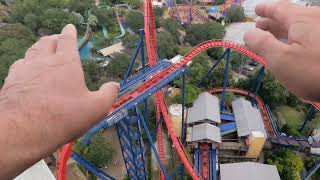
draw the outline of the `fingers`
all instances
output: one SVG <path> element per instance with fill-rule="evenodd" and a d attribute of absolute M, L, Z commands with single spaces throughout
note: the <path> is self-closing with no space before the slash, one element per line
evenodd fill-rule
<path fill-rule="evenodd" d="M 118 97 L 119 89 L 119 84 L 114 82 L 110 82 L 101 86 L 99 90 L 95 92 L 93 92 L 93 96 L 94 102 L 97 106 L 98 107 L 94 107 L 100 112 L 96 112 L 100 115 L 101 118 L 106 116 L 107 114 L 108 116 L 109 110 L 110 110 L 113 103 L 116 99 Z"/>
<path fill-rule="evenodd" d="M 276 69 L 284 63 L 284 58 L 282 58 L 288 51 L 289 50 L 289 46 L 276 39 L 271 33 L 270 33 L 257 28 L 247 32 L 244 37 L 244 41 L 246 46 L 253 51 L 266 59 L 271 69 Z"/>
<path fill-rule="evenodd" d="M 281 38 L 288 38 L 288 31 L 283 28 L 282 25 L 271 19 L 267 18 L 260 18 L 256 23 L 256 27 L 265 31 L 268 31 L 273 34 L 276 38 L 280 39 Z"/>
<path fill-rule="evenodd" d="M 25 55 L 25 59 L 33 59 L 38 55 L 44 55 L 42 54 L 50 55 L 54 54 L 56 51 L 58 40 L 59 35 L 53 35 L 49 36 L 45 36 L 43 37 L 30 48 L 27 51 Z"/>
<path fill-rule="evenodd" d="M 77 33 L 76 28 L 71 24 L 67 24 L 63 29 L 59 38 L 57 46 L 57 51 L 55 51 L 59 54 L 67 55 L 72 53 L 73 54 L 78 53 L 77 42 Z"/>
<path fill-rule="evenodd" d="M 261 4 L 257 5 L 255 10 L 257 15 L 262 17 L 264 18 L 268 18 L 278 22 L 279 24 L 283 24 L 286 29 L 288 29 L 290 25 L 295 19 L 295 18 L 299 13 L 299 6 L 298 6 L 294 4 L 289 1 L 285 0 L 282 0 L 276 3 Z"/>

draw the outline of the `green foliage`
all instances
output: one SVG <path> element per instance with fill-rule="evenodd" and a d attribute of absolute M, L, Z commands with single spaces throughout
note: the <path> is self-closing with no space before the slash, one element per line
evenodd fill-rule
<path fill-rule="evenodd" d="M 232 68 L 236 71 L 240 71 L 241 67 L 247 63 L 249 62 L 250 58 L 247 57 L 247 56 L 234 51 L 232 51 L 230 55 L 231 65 L 232 63 Z"/>
<path fill-rule="evenodd" d="M 154 13 L 155 17 L 162 17 L 163 15 L 164 9 L 160 7 L 158 7 L 158 6 L 154 8 Z"/>
<path fill-rule="evenodd" d="M 127 16 L 126 18 L 126 22 L 127 24 L 131 29 L 133 31 L 137 33 L 138 31 L 144 27 L 144 19 L 143 14 L 139 13 L 140 12 L 130 11 Z"/>
<path fill-rule="evenodd" d="M 83 15 L 85 14 L 86 10 L 88 10 L 95 5 L 95 0 L 68 0 L 68 8 L 72 11 L 74 11 L 82 14 Z"/>
<path fill-rule="evenodd" d="M 77 25 L 81 22 L 78 22 L 78 17 L 75 16 L 75 14 L 73 14 L 61 9 L 53 8 L 55 9 L 49 9 L 45 10 L 43 15 L 40 17 L 40 21 L 39 24 L 41 28 L 46 29 L 51 33 L 54 34 L 60 33 L 64 26 L 68 24 L 72 24 Z"/>
<path fill-rule="evenodd" d="M 118 54 L 114 54 L 114 57 L 110 62 L 106 68 L 106 73 L 108 77 L 118 79 L 120 78 L 121 79 L 123 78 L 126 72 L 130 62 L 130 58 L 128 55 L 121 53 L 116 53 Z M 134 68 L 137 67 L 136 65 Z"/>
<path fill-rule="evenodd" d="M 224 3 L 226 1 L 224 0 L 215 0 L 214 3 L 214 5 L 220 5 Z"/>
<path fill-rule="evenodd" d="M 2 26 L 0 29 L 0 86 L 1 88 L 3 84 L 8 72 L 9 67 L 17 60 L 23 58 L 24 56 L 25 51 L 35 42 L 35 37 L 32 33 L 31 30 L 24 26 L 20 24 L 7 24 L 9 25 Z"/>
<path fill-rule="evenodd" d="M 300 176 L 299 175 L 303 168 L 304 164 L 301 158 L 296 154 L 293 151 L 287 150 L 286 151 L 280 152 L 267 151 L 265 154 L 265 159 L 268 164 L 276 165 L 282 180 L 300 180 Z"/>
<path fill-rule="evenodd" d="M 194 58 L 192 63 L 190 67 L 189 66 L 188 77 L 188 82 L 192 83 L 193 84 L 198 84 L 204 77 L 208 71 L 210 67 L 209 66 L 209 61 L 210 57 L 208 57 L 205 53 L 201 53 L 196 57 Z"/>
<path fill-rule="evenodd" d="M 214 22 L 208 22 L 210 23 L 198 24 L 193 24 L 188 27 L 187 26 L 186 32 L 187 36 L 186 36 L 185 40 L 193 46 L 194 46 L 204 41 L 214 39 L 222 39 L 224 36 L 225 32 L 225 28 L 221 24 Z"/>
<path fill-rule="evenodd" d="M 284 104 L 286 104 L 286 98 L 288 94 L 288 93 L 284 87 L 270 74 L 272 73 L 267 73 L 264 78 L 259 92 L 260 97 L 264 100 L 265 103 L 271 105 L 269 106 L 275 107 Z"/>
<path fill-rule="evenodd" d="M 139 35 L 134 34 L 132 35 L 128 33 L 128 34 L 125 35 L 122 39 L 123 46 L 129 49 L 134 49 L 137 45 L 139 39 Z"/>
<path fill-rule="evenodd" d="M 115 152 L 111 145 L 107 142 L 106 141 L 105 137 L 103 137 L 102 131 L 100 131 L 93 136 L 90 142 L 89 146 L 85 146 L 80 139 L 79 139 L 73 147 L 73 150 L 80 154 L 82 156 L 88 161 L 94 165 L 98 167 L 103 167 L 105 166 L 112 161 L 113 155 L 114 157 Z"/>
<path fill-rule="evenodd" d="M 178 38 L 179 34 L 178 30 L 182 30 L 183 28 L 178 22 L 178 21 L 171 19 L 161 19 L 160 24 L 160 26 L 162 26 L 168 31 L 175 37 L 175 41 L 178 42 Z"/>
<path fill-rule="evenodd" d="M 166 32 L 162 32 L 162 33 L 157 34 L 157 44 L 158 54 L 160 58 L 165 58 L 169 59 L 177 55 L 179 49 L 174 40 L 174 38 L 170 33 Z"/>
<path fill-rule="evenodd" d="M 83 19 L 81 20 L 80 14 L 76 14 L 75 12 L 70 12 L 74 11 L 84 14 L 84 10 L 77 9 L 77 7 L 81 6 L 83 2 L 87 3 L 91 1 L 85 0 L 69 0 L 71 1 L 65 0 L 45 0 L 47 1 L 39 0 L 17 0 L 12 9 L 10 16 L 9 21 L 13 23 L 21 23 L 27 26 L 36 32 L 40 30 L 44 31 L 48 33 L 60 33 L 61 30 L 66 24 L 71 23 L 75 25 L 79 25 Z M 68 6 L 70 9 L 71 11 L 68 10 Z M 87 6 L 86 8 L 91 7 Z"/>
<path fill-rule="evenodd" d="M 97 90 L 99 87 L 99 74 L 100 76 L 99 70 L 99 66 L 96 62 L 88 60 L 82 62 L 83 72 L 84 70 L 85 81 L 87 86 L 89 90 Z"/>
<path fill-rule="evenodd" d="M 116 26 L 115 15 L 114 11 L 110 8 L 105 7 L 101 8 L 96 7 L 92 9 L 92 15 L 94 15 L 96 16 L 100 26 L 105 26 L 109 29 L 115 26 Z"/>
<path fill-rule="evenodd" d="M 283 86 L 273 77 L 271 73 L 267 72 L 263 79 L 258 95 L 262 98 L 264 102 L 274 108 L 287 103 L 287 98 L 289 94 Z M 245 80 L 241 79 L 234 85 L 236 87 L 249 90 L 252 88 L 255 83 L 256 78 L 258 74 L 258 72 L 256 72 L 253 76 L 249 76 L 249 78 Z"/>
<path fill-rule="evenodd" d="M 306 170 L 309 172 L 311 169 L 320 158 L 318 157 L 307 156 L 304 162 Z M 319 169 L 311 176 L 310 180 L 316 180 L 320 179 L 320 169 Z"/>
<path fill-rule="evenodd" d="M 186 94 L 185 99 L 186 107 L 191 107 L 193 102 L 196 100 L 201 92 L 201 89 L 196 86 L 192 84 L 186 84 Z M 181 94 L 180 94 L 176 96 L 172 99 L 173 103 L 181 103 Z"/>
<path fill-rule="evenodd" d="M 243 7 L 241 6 L 234 6 L 236 7 L 232 7 L 228 9 L 226 16 L 226 20 L 230 22 L 243 22 L 245 20 L 245 16 Z"/>
<path fill-rule="evenodd" d="M 132 8 L 138 8 L 142 5 L 142 1 L 140 0 L 122 0 L 122 3 L 130 5 Z"/>
<path fill-rule="evenodd" d="M 224 74 L 226 63 L 224 60 L 223 61 L 222 60 L 213 71 L 212 73 L 209 77 L 209 82 L 207 83 L 207 87 L 222 87 L 224 82 Z M 227 86 L 232 86 L 232 79 L 231 66 L 229 63 L 228 75 L 228 79 Z"/>

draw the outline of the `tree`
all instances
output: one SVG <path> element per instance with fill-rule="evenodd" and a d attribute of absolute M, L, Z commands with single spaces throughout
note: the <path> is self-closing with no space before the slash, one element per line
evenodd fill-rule
<path fill-rule="evenodd" d="M 286 98 L 288 95 L 288 93 L 284 87 L 268 72 L 263 79 L 259 93 L 260 96 L 266 104 L 268 104 L 273 107 L 279 106 L 285 104 L 286 104 Z"/>
<path fill-rule="evenodd" d="M 215 0 L 214 3 L 216 5 L 220 5 L 224 3 L 226 1 L 224 0 Z"/>
<path fill-rule="evenodd" d="M 268 151 L 265 154 L 266 163 L 269 164 L 276 165 L 279 173 L 282 180 L 300 180 L 300 175 L 299 175 L 303 168 L 304 164 L 301 158 L 292 151 L 291 150 L 287 150 L 282 152 Z"/>
<path fill-rule="evenodd" d="M 241 22 L 245 20 L 245 16 L 243 7 L 239 5 L 238 6 L 232 7 L 228 9 L 226 16 L 226 20 L 230 22 Z"/>
<path fill-rule="evenodd" d="M 101 8 L 96 7 L 92 9 L 92 13 L 91 14 L 96 16 L 98 20 L 100 26 L 105 26 L 109 29 L 114 28 L 116 25 L 115 14 L 111 7 L 109 8 L 105 7 Z"/>
<path fill-rule="evenodd" d="M 35 31 L 38 27 L 38 22 L 39 24 L 38 20 L 39 21 L 36 15 L 31 13 L 30 13 L 28 14 L 24 17 L 24 18 L 23 22 L 26 26 Z"/>
<path fill-rule="evenodd" d="M 188 82 L 189 82 L 197 86 L 204 77 L 209 70 L 209 61 L 210 57 L 208 57 L 205 53 L 201 53 L 193 59 L 192 63 L 189 68 L 188 75 Z M 208 81 L 204 82 L 207 83 L 208 83 Z"/>
<path fill-rule="evenodd" d="M 239 72 L 243 66 L 244 65 L 251 59 L 247 57 L 247 56 L 234 51 L 232 51 L 230 55 L 230 58 L 233 70 L 237 71 Z"/>
<path fill-rule="evenodd" d="M 166 32 L 162 32 L 162 33 L 157 34 L 157 44 L 158 54 L 160 58 L 165 58 L 169 59 L 177 55 L 179 49 L 178 48 L 175 42 L 173 37 L 170 33 Z"/>
<path fill-rule="evenodd" d="M 274 108 L 287 103 L 287 98 L 289 94 L 285 88 L 275 79 L 271 73 L 267 72 L 263 79 L 258 94 L 263 100 L 264 102 Z M 253 90 L 258 73 L 257 71 L 254 75 L 249 76 L 249 78 L 244 80 L 245 79 L 241 79 L 236 83 L 234 85 L 234 87 L 240 88 L 242 89 Z"/>
<path fill-rule="evenodd" d="M 83 15 L 85 14 L 86 10 L 89 10 L 92 6 L 93 8 L 95 4 L 95 0 L 68 0 L 69 4 L 68 2 L 68 8 L 72 11 L 74 11 L 82 14 Z"/>
<path fill-rule="evenodd" d="M 160 7 L 159 8 L 158 6 L 154 8 L 154 13 L 155 17 L 159 17 L 163 16 L 163 13 L 164 9 Z"/>
<path fill-rule="evenodd" d="M 99 78 L 100 80 L 99 66 L 95 61 L 85 60 L 86 61 L 82 61 L 82 65 L 84 73 L 85 79 L 86 84 L 89 90 L 97 90 L 99 87 Z"/>
<path fill-rule="evenodd" d="M 141 6 L 142 2 L 141 0 L 121 0 L 124 2 L 121 2 L 129 5 L 133 8 L 139 8 Z"/>
<path fill-rule="evenodd" d="M 224 83 L 224 74 L 226 63 L 226 61 L 224 60 L 222 61 L 221 61 L 213 71 L 211 75 L 209 77 L 209 84 L 208 82 L 207 87 L 222 87 Z M 231 66 L 229 63 L 228 74 L 227 86 L 232 86 L 232 79 Z"/>
<path fill-rule="evenodd" d="M 196 100 L 201 92 L 201 89 L 194 85 L 190 84 L 186 84 L 186 90 L 185 99 L 186 107 L 191 107 L 193 102 Z M 172 101 L 175 103 L 181 103 L 181 94 L 180 94 L 176 96 L 174 96 Z"/>
<path fill-rule="evenodd" d="M 128 55 L 121 53 L 117 53 L 113 55 L 114 58 L 112 59 L 106 68 L 106 75 L 109 77 L 117 80 L 118 79 L 122 79 L 124 76 L 128 68 L 130 62 L 130 58 Z M 134 68 L 137 67 L 136 64 Z"/>
<path fill-rule="evenodd" d="M 77 25 L 81 22 L 78 22 L 78 17 L 71 13 L 69 13 L 61 9 L 53 8 L 55 9 L 47 9 L 44 13 L 40 18 L 40 27 L 46 29 L 53 34 L 55 34 L 60 33 L 64 26 L 68 24 L 72 24 Z"/>
<path fill-rule="evenodd" d="M 126 22 L 127 24 L 131 29 L 133 31 L 137 33 L 138 33 L 139 29 L 142 29 L 144 25 L 144 19 L 143 14 L 139 13 L 140 12 L 130 11 L 127 16 L 126 18 Z"/>
<path fill-rule="evenodd" d="M 122 39 L 123 46 L 129 49 L 133 49 L 138 46 L 137 45 L 139 39 L 139 35 L 133 34 L 134 35 L 130 34 L 126 34 Z"/>
<path fill-rule="evenodd" d="M 179 34 L 178 30 L 182 30 L 183 28 L 176 20 L 170 19 L 161 19 L 160 24 L 160 26 L 162 26 L 168 31 L 175 37 L 175 41 L 178 42 L 178 38 Z"/>
<path fill-rule="evenodd" d="M 17 60 L 23 58 L 25 51 L 34 43 L 36 39 L 31 30 L 24 26 L 20 24 L 9 24 L 2 26 L 0 29 L 0 86 L 1 88 L 3 84 L 6 77 L 7 76 L 9 67 Z"/>
<path fill-rule="evenodd" d="M 81 139 L 77 141 L 73 147 L 73 150 L 80 154 L 84 159 L 88 161 L 94 165 L 99 168 L 103 167 L 109 164 L 112 160 L 115 153 L 114 149 L 113 149 L 111 144 L 109 144 L 103 136 L 102 131 L 100 131 L 93 136 L 88 146 L 86 146 L 82 143 Z M 82 168 L 82 170 L 88 171 L 86 169 Z"/>
<path fill-rule="evenodd" d="M 194 46 L 204 41 L 214 39 L 222 39 L 224 36 L 225 32 L 225 28 L 221 24 L 214 22 L 208 22 L 210 23 L 198 24 L 193 24 L 186 28 L 186 36 L 185 40 L 193 46 Z"/>

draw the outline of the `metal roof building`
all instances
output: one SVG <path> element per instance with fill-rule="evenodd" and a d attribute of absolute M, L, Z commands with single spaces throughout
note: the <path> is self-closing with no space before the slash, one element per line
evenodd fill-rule
<path fill-rule="evenodd" d="M 238 98 L 232 102 L 232 106 L 235 119 L 236 123 L 238 136 L 241 137 L 250 135 L 251 130 L 252 131 L 260 131 L 264 133 L 265 137 L 267 137 L 262 118 L 260 112 L 257 108 L 252 107 L 251 102 L 246 100 L 243 98 Z"/>
<path fill-rule="evenodd" d="M 195 100 L 192 107 L 188 109 L 187 120 L 187 124 L 192 124 L 197 123 L 208 122 L 221 123 L 220 111 L 219 100 L 217 97 L 207 92 L 205 92 L 200 94 L 197 100 Z"/>
<path fill-rule="evenodd" d="M 240 162 L 242 163 L 221 164 L 220 165 L 220 172 L 221 180 L 281 180 L 276 167 L 275 165 L 262 164 L 258 163 L 250 162 Z"/>
<path fill-rule="evenodd" d="M 207 123 L 201 123 L 203 124 L 196 125 L 192 127 L 192 142 L 214 142 L 221 143 L 221 139 L 220 128 L 214 125 Z"/>

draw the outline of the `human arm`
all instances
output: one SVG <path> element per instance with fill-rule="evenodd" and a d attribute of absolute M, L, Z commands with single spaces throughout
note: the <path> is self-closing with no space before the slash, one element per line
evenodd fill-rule
<path fill-rule="evenodd" d="M 84 134 L 87 130 L 106 116 L 113 102 L 117 96 L 119 88 L 118 84 L 114 83 L 108 83 L 103 85 L 99 91 L 92 92 L 87 89 L 84 80 L 84 76 L 77 48 L 76 28 L 72 25 L 67 25 L 60 35 L 55 35 L 43 37 L 26 52 L 24 59 L 18 60 L 10 67 L 8 76 L 0 92 L 0 162 L 0 179 L 11 179 L 42 158 L 52 153 L 64 144 L 74 140 Z"/>

